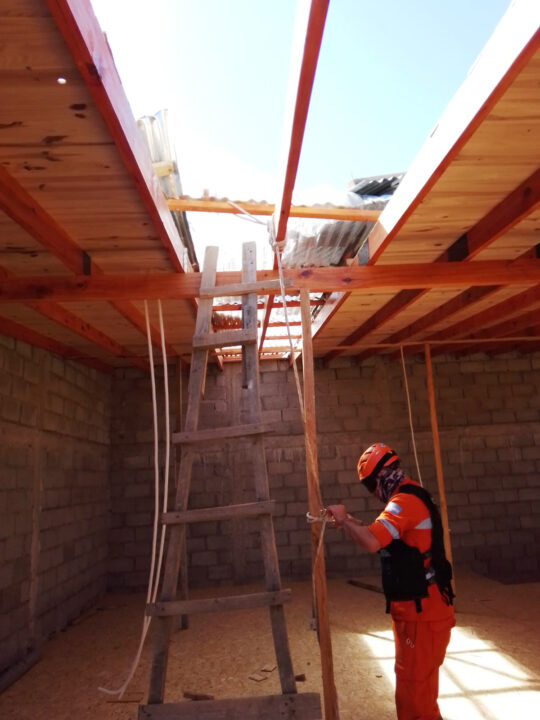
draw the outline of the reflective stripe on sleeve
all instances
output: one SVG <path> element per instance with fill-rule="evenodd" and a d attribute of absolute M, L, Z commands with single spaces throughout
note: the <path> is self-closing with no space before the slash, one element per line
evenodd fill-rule
<path fill-rule="evenodd" d="M 388 531 L 393 539 L 399 539 L 400 535 L 398 530 L 388 521 L 385 519 L 381 518 L 377 518 L 376 522 L 380 522 Z"/>
<path fill-rule="evenodd" d="M 432 529 L 432 522 L 430 517 L 428 517 L 420 522 L 414 529 Z"/>

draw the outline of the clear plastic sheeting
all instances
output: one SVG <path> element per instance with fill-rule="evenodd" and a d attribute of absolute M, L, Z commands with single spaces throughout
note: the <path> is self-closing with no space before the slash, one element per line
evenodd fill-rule
<path fill-rule="evenodd" d="M 373 222 L 289 218 L 282 258 L 283 267 L 308 267 L 339 266 L 355 256 L 374 224 Z M 327 188 L 326 193 L 332 197 L 333 203 L 317 203 L 304 197 L 302 203 L 317 207 L 341 207 L 371 210 L 383 210 L 391 195 L 373 197 L 368 195 L 359 195 L 353 192 L 340 193 L 334 190 L 329 193 Z"/>
<path fill-rule="evenodd" d="M 158 177 L 162 191 L 167 198 L 179 198 L 183 193 L 175 153 L 169 138 L 167 119 L 167 110 L 162 110 L 155 115 L 142 117 L 137 121 L 137 125 L 144 139 L 149 150 L 154 169 Z M 185 212 L 171 212 L 172 216 L 181 239 L 186 251 L 187 258 L 194 270 L 198 269 L 198 262 Z M 183 265 L 187 270 L 188 264 L 183 259 Z"/>

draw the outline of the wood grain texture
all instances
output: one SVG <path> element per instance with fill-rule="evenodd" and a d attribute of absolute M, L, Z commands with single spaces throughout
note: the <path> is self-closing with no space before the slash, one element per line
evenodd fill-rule
<path fill-rule="evenodd" d="M 309 511 L 314 517 L 319 517 L 324 508 L 320 489 L 318 463 L 315 399 L 315 386 L 309 294 L 308 290 L 301 290 L 301 311 L 303 334 L 302 355 L 303 359 L 304 409 L 304 424 L 308 499 Z M 329 720 L 339 720 L 338 700 L 334 677 L 333 661 L 326 580 L 324 549 L 320 544 L 321 540 L 322 527 L 320 523 L 311 523 L 312 571 L 316 610 L 316 618 L 321 659 L 325 716 Z"/>
<path fill-rule="evenodd" d="M 148 705 L 139 707 L 138 720 L 205 720 L 228 720 L 232 718 L 242 718 L 242 720 L 311 720 L 322 720 L 322 714 L 319 695 L 315 693 L 304 693 L 295 695 L 280 695 L 205 701 L 174 703 L 162 705 Z"/>

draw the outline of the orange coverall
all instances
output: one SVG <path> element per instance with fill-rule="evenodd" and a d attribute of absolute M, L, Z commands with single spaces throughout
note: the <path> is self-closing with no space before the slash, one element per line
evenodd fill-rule
<path fill-rule="evenodd" d="M 443 663 L 450 636 L 451 628 L 455 625 L 454 610 L 443 599 L 436 584 L 428 587 L 429 597 L 421 600 L 422 612 L 418 613 L 414 601 L 393 601 L 390 606 L 395 642 L 396 704 L 398 720 L 439 720 L 440 712 L 437 700 L 438 696 L 439 668 Z M 394 539 L 399 539 L 423 553 L 431 548 L 431 519 L 428 509 L 418 497 L 398 492 L 405 483 L 419 485 L 408 478 L 396 490 L 380 515 L 368 528 L 384 548 Z"/>

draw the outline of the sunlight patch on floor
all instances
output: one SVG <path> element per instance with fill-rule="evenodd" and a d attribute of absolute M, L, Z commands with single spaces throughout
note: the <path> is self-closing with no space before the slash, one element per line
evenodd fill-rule
<path fill-rule="evenodd" d="M 454 628 L 444 664 L 440 674 L 439 706 L 445 720 L 513 720 L 517 717 L 536 717 L 540 706 L 540 679 L 534 677 L 510 657 L 498 651 L 494 645 L 475 636 L 473 632 L 465 628 Z M 389 680 L 394 684 L 394 646 L 392 630 L 359 635 L 359 639 L 366 644 Z"/>

